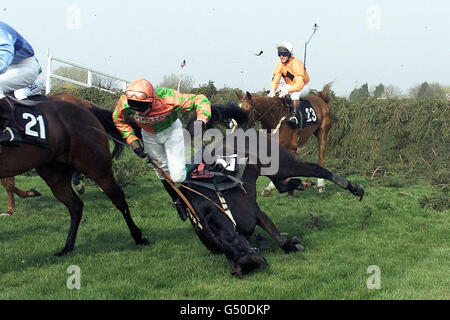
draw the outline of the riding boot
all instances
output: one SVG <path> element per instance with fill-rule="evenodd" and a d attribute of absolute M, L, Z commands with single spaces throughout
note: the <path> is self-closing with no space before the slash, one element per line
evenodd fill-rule
<path fill-rule="evenodd" d="M 162 180 L 164 187 L 172 199 L 173 203 L 174 206 L 177 211 L 179 216 L 182 221 L 186 221 L 187 217 L 188 217 L 185 205 L 179 196 L 166 180 Z"/>
<path fill-rule="evenodd" d="M 300 104 L 300 100 L 293 100 L 293 105 L 294 109 L 293 113 L 291 117 L 287 122 L 292 129 L 296 129 L 297 128 L 301 129 L 302 127 L 302 119 L 298 119 L 298 114 L 301 118 L 301 111 L 299 110 Z"/>
<path fill-rule="evenodd" d="M 0 99 L 0 104 L 8 104 L 8 108 L 1 108 L 0 113 L 0 129 L 0 143 L 8 143 L 11 145 L 18 144 L 22 143 L 22 136 L 19 129 L 18 125 L 15 121 L 13 111 L 9 108 L 11 108 L 5 97 Z"/>

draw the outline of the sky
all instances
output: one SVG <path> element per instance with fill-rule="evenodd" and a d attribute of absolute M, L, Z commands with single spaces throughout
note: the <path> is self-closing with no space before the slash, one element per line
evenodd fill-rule
<path fill-rule="evenodd" d="M 313 33 L 313 27 L 316 22 L 319 28 L 307 45 L 306 67 L 311 79 L 306 89 L 319 89 L 332 80 L 332 88 L 338 96 L 348 96 L 353 89 L 367 83 L 371 89 L 379 84 L 396 86 L 402 94 L 425 81 L 450 86 L 450 0 L 371 0 L 313 1 L 221 0 L 162 1 L 146 0 L 125 1 L 107 0 L 56 1 L 52 0 L 30 1 L 2 0 L 0 4 L 0 20 L 10 24 L 31 43 L 42 66 L 46 68 L 48 54 L 132 81 L 138 78 L 146 78 L 157 86 L 165 75 L 180 74 L 182 60 L 187 60 L 183 72 L 195 81 L 194 86 L 205 84 L 211 79 L 219 89 L 226 86 L 254 92 L 269 88 L 274 67 L 278 61 L 276 44 L 283 41 L 292 42 L 295 56 L 304 61 L 305 43 Z"/>

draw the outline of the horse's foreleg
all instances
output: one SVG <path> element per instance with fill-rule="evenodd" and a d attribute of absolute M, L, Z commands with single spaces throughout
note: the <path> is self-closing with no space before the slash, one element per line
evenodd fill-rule
<path fill-rule="evenodd" d="M 55 197 L 60 201 L 68 208 L 71 218 L 68 234 L 64 248 L 55 254 L 57 256 L 61 256 L 71 252 L 74 248 L 76 238 L 79 225 L 82 217 L 83 203 L 73 190 L 71 184 L 71 180 L 73 169 L 64 165 L 57 165 L 53 164 L 52 166 L 49 165 L 36 168 L 37 173 L 42 177 L 50 188 Z"/>
<path fill-rule="evenodd" d="M 312 175 L 309 175 L 315 177 L 324 178 L 331 181 L 355 195 L 360 197 L 360 200 L 362 200 L 364 194 L 364 190 L 359 184 L 351 182 L 345 178 L 337 174 L 332 172 L 317 164 L 313 163 L 304 163 L 308 166 L 313 170 Z M 306 170 L 309 171 L 311 170 Z"/>
<path fill-rule="evenodd" d="M 263 211 L 259 210 L 257 214 L 257 224 L 263 228 L 278 244 L 283 250 L 287 253 L 298 251 L 303 251 L 304 247 L 300 244 L 299 240 L 295 237 L 293 239 L 289 239 L 281 234 L 271 220 Z"/>
<path fill-rule="evenodd" d="M 319 130 L 318 137 L 318 149 L 319 153 L 318 160 L 318 164 L 323 167 L 324 167 L 325 163 L 325 155 L 327 140 L 327 136 L 329 128 L 322 128 Z M 323 178 L 319 178 L 317 184 L 318 190 L 319 192 L 323 192 L 325 187 L 325 183 Z"/>
<path fill-rule="evenodd" d="M 16 186 L 14 189 L 14 193 L 18 195 L 22 198 L 36 197 L 41 196 L 41 194 L 38 190 L 34 189 L 30 189 L 25 191 L 17 188 Z"/>
<path fill-rule="evenodd" d="M 149 240 L 143 236 L 141 230 L 137 227 L 132 218 L 130 212 L 128 205 L 125 198 L 125 194 L 115 181 L 112 172 L 111 172 L 105 176 L 100 177 L 88 176 L 95 181 L 116 207 L 122 214 L 130 231 L 131 235 L 135 241 L 136 244 L 141 245 L 149 245 Z"/>
<path fill-rule="evenodd" d="M 14 214 L 15 210 L 14 190 L 15 180 L 14 182 L 14 177 L 9 177 L 11 178 L 4 178 L 0 179 L 3 186 L 4 187 L 7 194 L 8 203 L 8 207 L 6 211 L 0 215 L 5 216 Z"/>

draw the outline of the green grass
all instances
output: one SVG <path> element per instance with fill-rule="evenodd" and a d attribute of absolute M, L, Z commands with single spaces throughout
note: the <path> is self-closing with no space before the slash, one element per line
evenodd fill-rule
<path fill-rule="evenodd" d="M 39 177 L 17 177 L 17 185 L 22 188 L 37 188 L 43 194 L 40 198 L 17 200 L 17 214 L 0 218 L 0 299 L 276 299 L 450 299 L 450 248 L 449 237 L 450 223 L 449 210 L 439 211 L 420 207 L 419 198 L 433 194 L 433 186 L 417 181 L 413 183 L 402 178 L 376 179 L 353 175 L 349 179 L 360 183 L 366 188 L 366 196 L 362 202 L 338 186 L 328 183 L 326 192 L 320 195 L 313 189 L 297 193 L 293 200 L 275 192 L 271 198 L 258 198 L 259 206 L 270 216 L 281 232 L 299 237 L 306 249 L 303 253 L 285 254 L 267 234 L 269 249 L 262 252 L 269 263 L 269 267 L 239 279 L 230 275 L 231 266 L 224 256 L 211 254 L 197 238 L 189 222 L 181 222 L 153 172 L 138 179 L 136 185 L 127 185 L 124 189 L 134 220 L 151 242 L 150 246 L 140 247 L 135 245 L 120 213 L 96 187 L 89 187 L 81 197 L 85 203 L 83 220 L 80 227 L 74 252 L 58 259 L 52 255 L 64 245 L 69 225 L 69 216 L 65 207 L 55 199 L 48 188 Z M 381 270 L 381 290 L 369 290 L 366 285 L 367 267 L 377 265 Z M 81 268 L 81 290 L 69 290 L 66 285 L 69 275 L 66 271 L 71 264 Z M 269 179 L 263 177 L 258 180 L 259 193 L 265 186 Z M 6 206 L 6 193 L 2 192 L 0 198 L 3 210 Z M 250 241 L 256 244 L 254 235 Z M 258 227 L 255 234 L 263 231 Z"/>

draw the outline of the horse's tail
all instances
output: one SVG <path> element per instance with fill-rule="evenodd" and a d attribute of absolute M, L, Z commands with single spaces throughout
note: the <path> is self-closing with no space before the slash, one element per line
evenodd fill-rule
<path fill-rule="evenodd" d="M 318 97 L 319 97 L 323 100 L 328 104 L 330 101 L 331 100 L 330 95 L 330 89 L 333 82 L 329 82 L 329 83 L 325 85 L 323 89 L 318 93 Z"/>
<path fill-rule="evenodd" d="M 213 104 L 211 107 L 211 118 L 209 121 L 209 125 L 213 127 L 219 123 L 226 122 L 224 121 L 234 119 L 240 127 L 245 127 L 248 122 L 249 118 L 249 113 L 241 108 L 237 105 L 233 103 L 229 102 L 221 105 L 217 104 Z"/>
<path fill-rule="evenodd" d="M 89 109 L 96 117 L 102 124 L 106 132 L 112 137 L 120 141 L 124 141 L 120 133 L 115 126 L 113 120 L 112 115 L 112 111 L 100 108 L 93 105 Z M 123 150 L 123 145 L 114 140 L 114 148 L 112 152 L 112 158 L 118 158 L 121 154 Z"/>

